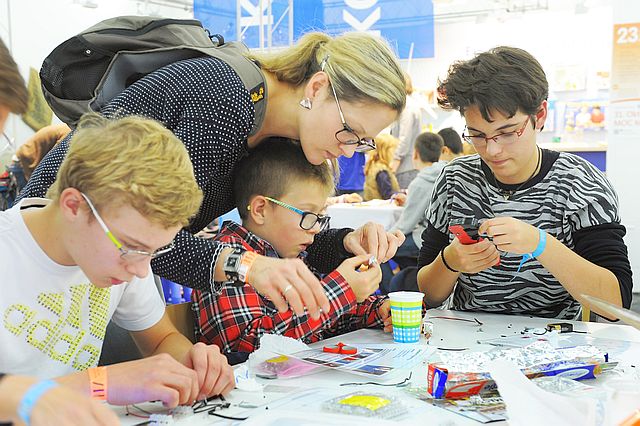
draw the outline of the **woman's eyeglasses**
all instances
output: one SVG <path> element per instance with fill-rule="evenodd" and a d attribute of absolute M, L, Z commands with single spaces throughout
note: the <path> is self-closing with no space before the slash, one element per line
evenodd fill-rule
<path fill-rule="evenodd" d="M 341 144 L 348 145 L 357 145 L 356 152 L 365 152 L 376 149 L 376 145 L 373 138 L 360 138 L 354 130 L 346 123 L 343 112 L 340 105 L 334 86 L 329 82 L 333 94 L 339 113 L 343 129 L 335 133 L 335 137 Z M 321 70 L 324 71 L 328 60 L 328 56 L 321 62 Z"/>
<path fill-rule="evenodd" d="M 288 204 L 270 197 L 265 197 L 267 200 L 282 207 L 286 208 L 299 214 L 302 216 L 299 226 L 305 230 L 310 230 L 316 226 L 318 223 L 321 231 L 328 229 L 330 220 L 330 216 L 324 215 L 320 215 L 310 212 L 301 210 Z"/>

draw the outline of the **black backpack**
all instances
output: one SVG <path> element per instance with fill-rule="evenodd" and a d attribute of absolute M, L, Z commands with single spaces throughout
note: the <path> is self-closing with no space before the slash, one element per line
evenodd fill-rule
<path fill-rule="evenodd" d="M 207 56 L 219 58 L 228 64 L 238 73 L 250 95 L 256 110 L 256 114 L 251 134 L 255 134 L 261 126 L 266 106 L 264 100 L 265 82 L 259 67 L 245 56 L 249 50 L 241 42 L 227 42 L 219 35 L 211 36 L 198 20 L 169 19 L 137 16 L 122 16 L 103 21 L 60 44 L 45 59 L 39 73 L 45 98 L 56 115 L 68 125 L 74 128 L 82 114 L 91 111 L 99 111 L 110 101 L 130 85 L 146 75 L 164 66 L 184 59 Z"/>

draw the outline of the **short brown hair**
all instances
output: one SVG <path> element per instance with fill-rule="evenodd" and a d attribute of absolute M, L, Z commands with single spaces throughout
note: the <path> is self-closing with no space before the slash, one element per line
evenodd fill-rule
<path fill-rule="evenodd" d="M 5 44 L 0 39 L 0 105 L 4 105 L 8 107 L 11 112 L 17 114 L 22 114 L 26 112 L 28 103 L 28 94 L 23 77 L 20 73 L 17 66 Z"/>
<path fill-rule="evenodd" d="M 261 143 L 239 162 L 234 171 L 234 187 L 235 201 L 241 218 L 245 219 L 247 215 L 247 207 L 252 197 L 259 195 L 268 196 L 276 199 L 285 194 L 292 183 L 299 184 L 307 184 L 311 183 L 321 185 L 326 191 L 328 196 L 332 194 L 335 189 L 335 180 L 334 169 L 329 162 L 325 161 L 318 165 L 311 164 L 306 158 L 299 142 L 294 140 L 282 137 L 271 137 Z"/>
<path fill-rule="evenodd" d="M 55 201 L 63 190 L 72 187 L 88 195 L 98 210 L 107 209 L 125 204 L 131 206 L 147 219 L 167 229 L 176 226 L 186 226 L 199 209 L 203 196 L 194 176 L 193 167 L 184 144 L 170 131 L 154 120 L 132 116 L 113 120 L 109 120 L 95 113 L 83 115 L 71 140 L 69 150 L 58 172 L 56 180 L 46 195 Z"/>

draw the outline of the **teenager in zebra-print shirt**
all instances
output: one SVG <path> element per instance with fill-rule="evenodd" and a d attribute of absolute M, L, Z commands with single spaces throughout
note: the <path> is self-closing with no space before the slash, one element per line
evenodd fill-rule
<path fill-rule="evenodd" d="M 468 61 L 454 63 L 439 89 L 439 104 L 445 108 L 458 110 L 466 120 L 465 139 L 474 145 L 478 154 L 457 159 L 446 166 L 436 183 L 427 216 L 428 226 L 424 232 L 419 261 L 418 285 L 430 306 L 440 305 L 452 295 L 451 307 L 455 309 L 575 319 L 581 314 L 580 295 L 585 294 L 595 296 L 620 306 L 630 306 L 632 285 L 631 270 L 624 241 L 625 227 L 620 223 L 617 195 L 605 176 L 591 164 L 572 154 L 541 150 L 536 144 L 536 133 L 543 128 L 548 111 L 548 85 L 545 74 L 537 60 L 524 50 L 499 46 Z M 451 222 L 463 218 L 477 218 L 483 223 L 478 230 L 484 237 L 479 243 L 464 245 L 447 230 Z"/>

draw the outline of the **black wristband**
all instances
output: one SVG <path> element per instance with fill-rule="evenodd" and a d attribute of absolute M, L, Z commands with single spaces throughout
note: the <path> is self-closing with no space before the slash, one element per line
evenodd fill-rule
<path fill-rule="evenodd" d="M 461 272 L 450 267 L 445 259 L 444 254 L 444 249 L 440 251 L 440 256 L 445 267 L 450 271 L 455 273 L 459 273 Z"/>

